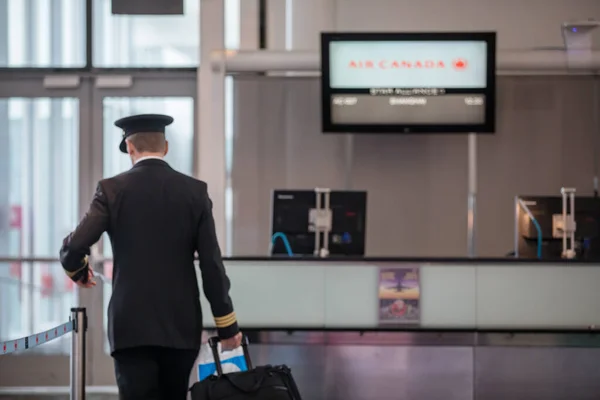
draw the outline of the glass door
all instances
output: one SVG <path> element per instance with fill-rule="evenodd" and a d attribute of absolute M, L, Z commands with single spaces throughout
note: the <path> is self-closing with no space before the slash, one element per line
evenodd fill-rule
<path fill-rule="evenodd" d="M 84 186 L 86 165 L 82 160 L 80 149 L 87 147 L 86 138 L 79 135 L 85 123 L 80 116 L 89 99 L 87 92 L 89 85 L 84 81 L 60 87 L 48 85 L 48 77 L 32 75 L 26 79 L 15 80 L 8 76 L 0 77 L 0 301 L 2 307 L 0 314 L 0 341 L 12 340 L 50 329 L 69 321 L 70 309 L 79 301 L 76 288 L 64 273 L 57 259 L 62 240 L 75 226 L 80 216 L 81 190 Z M 69 379 L 70 334 L 37 348 L 0 359 L 0 386 L 55 385 L 68 385 Z M 64 77 L 55 77 L 58 84 Z"/>
<path fill-rule="evenodd" d="M 195 100 L 197 90 L 195 73 L 178 72 L 166 78 L 164 72 L 159 79 L 142 75 L 132 77 L 132 84 L 128 87 L 96 87 L 93 94 L 94 110 L 93 130 L 94 134 L 94 174 L 97 180 L 110 177 L 123 172 L 131 167 L 131 161 L 128 156 L 120 152 L 118 148 L 122 133 L 113 123 L 118 119 L 130 115 L 146 113 L 165 114 L 174 117 L 174 123 L 167 128 L 167 139 L 169 143 L 169 153 L 165 159 L 170 165 L 182 173 L 193 175 L 195 170 L 196 139 Z M 108 304 L 112 291 L 110 284 L 100 283 L 100 290 L 96 290 L 93 304 L 103 306 L 94 308 L 93 324 L 103 329 L 96 329 L 96 336 L 101 332 L 102 340 L 95 340 L 93 349 L 94 359 L 93 385 L 115 385 L 114 373 L 112 360 L 109 355 L 109 349 L 106 333 Z M 95 269 L 110 279 L 112 275 L 112 254 L 109 241 L 105 234 L 99 249 L 103 261 L 95 264 Z"/>
<path fill-rule="evenodd" d="M 98 180 L 126 169 L 129 161 L 117 151 L 119 132 L 112 126 L 113 120 L 129 113 L 146 112 L 171 113 L 175 118 L 170 161 L 173 166 L 187 173 L 194 171 L 194 100 L 197 89 L 196 78 L 199 61 L 200 0 L 185 0 L 185 15 L 148 16 L 111 14 L 111 0 L 0 0 L 0 159 L 0 336 L 0 340 L 13 340 L 68 320 L 71 306 L 82 306 L 88 309 L 87 385 L 114 384 L 112 363 L 105 350 L 104 313 L 104 298 L 110 296 L 110 290 L 101 286 L 90 290 L 78 290 L 66 279 L 58 261 L 58 252 L 62 239 L 74 228 L 88 208 Z M 35 349 L 0 357 L 0 398 L 6 386 L 58 386 L 67 393 L 69 382 L 69 335 L 64 341 L 56 340 Z M 98 250 L 109 257 L 110 251 L 105 253 L 101 243 Z"/>

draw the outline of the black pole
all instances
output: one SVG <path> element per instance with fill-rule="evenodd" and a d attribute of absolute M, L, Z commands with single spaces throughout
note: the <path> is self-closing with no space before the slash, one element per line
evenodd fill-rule
<path fill-rule="evenodd" d="M 85 32 L 86 52 L 86 69 L 93 69 L 93 24 L 94 4 L 93 0 L 86 0 L 85 2 L 86 8 L 85 12 L 86 16 L 85 20 L 86 26 Z"/>
<path fill-rule="evenodd" d="M 267 0 L 259 0 L 259 49 L 267 49 Z"/>

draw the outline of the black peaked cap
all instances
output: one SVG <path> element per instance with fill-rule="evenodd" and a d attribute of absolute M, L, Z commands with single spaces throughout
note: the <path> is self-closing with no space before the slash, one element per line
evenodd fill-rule
<path fill-rule="evenodd" d="M 119 146 L 120 151 L 127 154 L 127 151 L 125 139 L 130 136 L 137 133 L 165 133 L 166 126 L 167 126 L 173 123 L 174 119 L 170 116 L 158 114 L 142 114 L 125 117 L 115 121 L 114 125 L 123 131 L 122 140 Z"/>

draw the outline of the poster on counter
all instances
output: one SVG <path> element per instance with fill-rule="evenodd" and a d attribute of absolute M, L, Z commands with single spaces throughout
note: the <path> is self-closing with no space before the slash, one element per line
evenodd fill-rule
<path fill-rule="evenodd" d="M 420 323 L 420 289 L 419 270 L 418 266 L 404 266 L 402 267 L 390 267 L 380 268 L 379 273 L 378 303 L 379 305 L 379 325 L 412 325 Z"/>

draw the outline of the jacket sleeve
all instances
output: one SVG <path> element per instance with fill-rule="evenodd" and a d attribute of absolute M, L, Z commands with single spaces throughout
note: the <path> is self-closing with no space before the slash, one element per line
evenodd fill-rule
<path fill-rule="evenodd" d="M 237 320 L 233 307 L 232 301 L 229 295 L 230 287 L 230 282 L 226 274 L 225 268 L 222 261 L 221 253 L 217 239 L 215 225 L 212 210 L 212 203 L 204 185 L 204 192 L 202 198 L 202 214 L 200 218 L 198 229 L 197 244 L 197 248 L 203 284 L 203 290 L 211 306 L 212 312 L 218 332 L 219 338 L 226 339 L 235 336 L 239 331 Z"/>
<path fill-rule="evenodd" d="M 89 266 L 88 261 L 88 257 L 90 253 L 90 247 L 98 241 L 103 233 L 108 229 L 109 223 L 109 217 L 107 199 L 101 181 L 97 187 L 94 197 L 87 212 L 74 231 L 64 239 L 60 252 L 60 260 L 66 274 L 74 281 L 78 281 L 86 278 Z"/>

